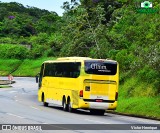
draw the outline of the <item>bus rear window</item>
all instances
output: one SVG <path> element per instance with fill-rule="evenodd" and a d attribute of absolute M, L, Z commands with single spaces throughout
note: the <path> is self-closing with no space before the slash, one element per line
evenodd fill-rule
<path fill-rule="evenodd" d="M 115 75 L 117 72 L 117 62 L 103 61 L 98 61 L 100 60 L 96 61 L 89 60 L 85 61 L 85 72 L 88 74 L 104 75 Z"/>

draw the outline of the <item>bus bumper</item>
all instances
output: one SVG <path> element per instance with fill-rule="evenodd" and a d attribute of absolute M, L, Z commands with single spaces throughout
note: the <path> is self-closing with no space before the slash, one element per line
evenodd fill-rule
<path fill-rule="evenodd" d="M 86 102 L 82 100 L 80 100 L 79 103 L 79 108 L 88 109 L 92 109 L 107 110 L 115 110 L 117 106 L 117 101 L 116 101 L 113 103 L 99 102 Z"/>

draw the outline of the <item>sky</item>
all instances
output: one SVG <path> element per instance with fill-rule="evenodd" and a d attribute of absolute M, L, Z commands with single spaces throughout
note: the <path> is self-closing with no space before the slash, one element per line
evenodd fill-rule
<path fill-rule="evenodd" d="M 23 4 L 25 6 L 27 5 L 32 7 L 36 7 L 41 9 L 45 9 L 49 11 L 55 11 L 58 15 L 62 16 L 62 13 L 65 11 L 60 7 L 64 4 L 62 3 L 66 1 L 71 1 L 69 0 L 0 0 L 2 2 L 8 2 L 6 3 L 11 2 L 17 2 Z"/>

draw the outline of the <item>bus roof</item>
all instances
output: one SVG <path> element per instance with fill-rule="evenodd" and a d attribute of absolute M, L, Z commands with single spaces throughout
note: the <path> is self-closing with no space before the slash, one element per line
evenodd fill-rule
<path fill-rule="evenodd" d="M 61 58 L 57 58 L 57 60 L 82 60 L 91 59 L 93 58 L 87 57 L 63 57 Z"/>
<path fill-rule="evenodd" d="M 88 57 L 63 57 L 59 58 L 55 59 L 57 60 L 52 60 L 44 61 L 44 63 L 48 63 L 57 62 L 73 62 L 78 61 L 91 60 L 101 60 L 105 61 L 103 60 L 107 61 L 116 62 L 115 60 L 107 59 L 95 59 Z"/>

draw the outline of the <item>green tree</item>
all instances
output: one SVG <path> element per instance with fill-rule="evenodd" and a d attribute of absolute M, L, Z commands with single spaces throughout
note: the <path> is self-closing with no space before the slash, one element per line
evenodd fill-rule
<path fill-rule="evenodd" d="M 101 53 L 105 52 L 100 50 L 104 49 L 104 48 L 107 41 L 104 43 L 105 36 L 103 34 L 104 30 L 106 30 L 105 26 L 101 22 L 105 20 L 104 14 L 105 15 L 104 9 L 101 4 L 91 8 L 90 10 L 92 10 L 92 12 L 90 11 L 88 13 L 87 9 L 85 9 L 83 5 L 80 6 L 69 11 L 67 10 L 68 12 L 62 17 L 66 20 L 65 22 L 66 24 L 63 29 L 64 41 L 65 45 L 62 50 L 62 55 L 64 54 L 66 50 L 68 51 L 67 53 L 68 55 L 85 56 L 96 56 L 100 58 L 104 55 Z M 94 52 L 93 54 L 92 48 L 96 50 Z M 91 53 L 91 55 L 88 54 L 88 51 L 92 52 Z M 71 45 L 67 42 L 72 42 L 72 44 Z"/>

